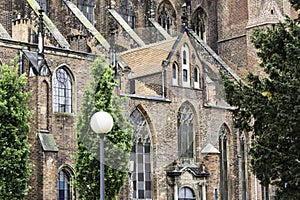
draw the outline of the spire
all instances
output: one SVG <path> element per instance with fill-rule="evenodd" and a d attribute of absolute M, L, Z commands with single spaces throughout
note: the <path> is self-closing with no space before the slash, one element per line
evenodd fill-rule
<path fill-rule="evenodd" d="M 41 8 L 39 11 L 40 15 L 39 13 L 39 19 L 38 36 L 38 66 L 40 67 L 44 59 L 44 30 L 43 15 L 43 11 Z"/>
<path fill-rule="evenodd" d="M 37 63 L 38 71 L 39 75 L 44 76 L 50 76 L 51 74 L 46 62 L 45 58 L 44 57 L 44 30 L 43 13 L 43 9 L 40 9 L 39 12 L 39 19 L 38 36 L 38 48 L 37 59 Z"/>
<path fill-rule="evenodd" d="M 185 2 L 182 6 L 182 18 L 181 16 L 182 22 L 182 26 L 187 28 L 188 26 L 188 20 L 191 14 L 191 0 L 185 0 Z"/>
<path fill-rule="evenodd" d="M 115 36 L 116 28 L 114 22 L 112 22 L 110 26 L 110 32 L 111 36 L 110 41 L 110 59 L 111 67 L 114 71 L 114 74 L 116 78 L 117 72 L 116 56 L 115 41 Z"/>

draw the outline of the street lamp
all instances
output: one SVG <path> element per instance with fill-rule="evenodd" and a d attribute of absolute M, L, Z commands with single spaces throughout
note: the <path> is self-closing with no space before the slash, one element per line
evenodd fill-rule
<path fill-rule="evenodd" d="M 90 125 L 92 129 L 95 133 L 99 134 L 100 140 L 100 151 L 99 149 L 100 157 L 100 200 L 104 200 L 104 135 L 110 131 L 112 131 L 111 130 L 113 126 L 113 120 L 112 116 L 108 113 L 103 111 L 101 111 L 93 114 L 93 115 L 91 118 Z"/>

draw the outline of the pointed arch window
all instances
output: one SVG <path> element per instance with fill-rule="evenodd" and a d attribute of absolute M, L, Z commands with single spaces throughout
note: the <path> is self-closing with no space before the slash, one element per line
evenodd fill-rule
<path fill-rule="evenodd" d="M 194 193 L 193 190 L 188 187 L 184 187 L 180 189 L 179 194 L 178 200 L 195 200 L 196 198 Z"/>
<path fill-rule="evenodd" d="M 53 76 L 53 106 L 54 112 L 66 112 L 71 113 L 72 111 L 72 84 L 73 86 L 71 75 L 69 71 L 65 68 L 63 67 L 59 67 L 55 72 Z"/>
<path fill-rule="evenodd" d="M 194 154 L 194 143 L 195 121 L 193 112 L 191 107 L 188 103 L 184 103 L 180 108 L 178 114 L 178 120 L 178 144 L 179 158 L 189 158 L 189 159 L 193 158 Z"/>
<path fill-rule="evenodd" d="M 178 85 L 178 64 L 175 62 L 174 61 L 172 68 L 172 85 Z"/>
<path fill-rule="evenodd" d="M 170 29 L 171 25 L 172 22 L 171 17 L 168 10 L 166 8 L 164 4 L 160 10 L 159 9 L 158 23 L 169 33 L 170 33 Z"/>
<path fill-rule="evenodd" d="M 219 137 L 219 141 L 220 159 L 220 189 L 221 199 L 226 200 L 230 199 L 229 198 L 229 179 L 228 160 L 228 156 L 229 158 L 228 151 L 228 140 L 229 132 L 228 130 L 224 125 L 221 129 Z"/>
<path fill-rule="evenodd" d="M 131 175 L 132 187 L 132 197 L 134 200 L 141 199 L 152 199 L 151 187 L 152 189 L 151 176 L 151 160 L 150 158 L 151 152 L 150 131 L 149 126 L 145 118 L 139 109 L 135 109 L 130 116 L 129 121 L 134 125 L 133 145 L 132 150 L 130 156 Z"/>
<path fill-rule="evenodd" d="M 187 44 L 184 44 L 182 47 L 182 77 L 182 85 L 185 87 L 190 87 L 190 71 L 189 62 L 190 64 L 189 57 L 189 48 Z"/>
<path fill-rule="evenodd" d="M 200 87 L 200 77 L 199 70 L 196 66 L 194 69 L 193 76 L 194 74 L 194 88 L 195 88 L 199 89 Z"/>
<path fill-rule="evenodd" d="M 133 4 L 130 0 L 123 0 L 121 1 L 120 2 L 120 14 L 123 18 L 133 30 L 134 27 L 135 25 L 135 14 Z"/>
<path fill-rule="evenodd" d="M 70 200 L 71 198 L 71 189 L 70 184 L 71 178 L 69 173 L 66 173 L 68 172 L 64 170 L 60 170 L 58 176 L 58 200 Z"/>
<path fill-rule="evenodd" d="M 78 7 L 79 9 L 92 24 L 94 24 L 94 0 L 78 0 Z"/>
<path fill-rule="evenodd" d="M 205 23 L 207 19 L 206 14 L 202 8 L 198 8 L 193 17 L 192 18 L 191 26 L 195 33 L 205 42 L 206 40 L 206 30 Z"/>

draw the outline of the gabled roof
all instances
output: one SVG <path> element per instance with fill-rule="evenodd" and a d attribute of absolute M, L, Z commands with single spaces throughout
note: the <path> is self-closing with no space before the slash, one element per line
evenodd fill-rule
<path fill-rule="evenodd" d="M 193 30 L 183 27 L 183 28 L 177 38 L 173 38 L 160 42 L 149 45 L 144 47 L 131 50 L 121 53 L 121 57 L 122 57 L 124 61 L 132 70 L 136 76 L 143 76 L 157 72 L 162 70 L 162 66 L 167 67 L 178 46 L 185 32 L 189 37 L 191 42 L 196 50 L 195 52 L 197 53 L 200 60 L 206 60 L 213 63 L 210 65 L 215 67 L 212 70 L 218 74 L 219 70 L 224 72 L 238 82 L 242 81 L 239 77 L 219 56 L 206 44 L 197 36 Z"/>
<path fill-rule="evenodd" d="M 213 59 L 213 62 L 217 64 L 213 65 L 218 68 L 217 69 L 227 74 L 236 81 L 239 82 L 243 82 L 241 78 L 222 60 L 209 46 L 202 41 L 199 37 L 192 29 L 186 29 L 187 34 L 194 40 L 190 40 L 194 42 L 195 48 L 201 50 L 198 48 L 201 48 L 202 52 L 202 56 L 200 57 L 206 57 L 208 61 Z M 196 51 L 199 56 L 200 51 Z M 197 45 L 198 47 L 195 46 Z"/>
<path fill-rule="evenodd" d="M 138 48 L 123 52 L 119 55 L 124 59 L 122 60 L 129 66 L 136 77 L 143 76 L 159 72 L 162 70 L 162 60 L 164 60 L 168 55 L 176 39 L 177 38 L 170 38 L 172 39 L 162 41 L 157 43 L 151 44 L 141 48 Z"/>
<path fill-rule="evenodd" d="M 71 11 L 79 20 L 85 27 L 95 38 L 106 50 L 109 50 L 110 46 L 108 42 L 106 40 L 100 33 L 91 23 L 85 16 L 77 7 L 78 6 L 74 5 L 71 1 L 64 0 L 64 2 Z"/>
<path fill-rule="evenodd" d="M 27 59 L 32 65 L 32 68 L 31 66 L 29 74 L 30 76 L 32 75 L 37 76 L 35 75 L 50 76 L 51 74 L 51 73 L 49 69 L 48 65 L 45 59 L 42 60 L 40 64 L 39 63 L 38 58 L 38 54 L 39 53 L 26 50 L 22 50 L 22 51 Z"/>
<path fill-rule="evenodd" d="M 69 49 L 70 47 L 70 45 L 64 37 L 57 28 L 52 22 L 48 16 L 44 13 L 43 14 L 43 19 L 44 23 L 47 28 L 51 33 L 60 46 L 63 48 Z M 36 0 L 27 0 L 28 3 L 37 15 L 39 15 L 40 14 L 39 9 L 40 11 L 40 7 Z"/>

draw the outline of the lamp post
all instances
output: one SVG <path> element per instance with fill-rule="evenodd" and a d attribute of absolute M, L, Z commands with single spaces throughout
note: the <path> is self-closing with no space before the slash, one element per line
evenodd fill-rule
<path fill-rule="evenodd" d="M 100 140 L 100 151 L 99 149 L 100 157 L 100 200 L 104 200 L 104 135 L 110 131 L 112 131 L 111 130 L 113 126 L 113 120 L 112 116 L 108 113 L 103 111 L 101 111 L 93 114 L 93 115 L 91 118 L 90 125 L 92 129 L 95 133 L 99 134 Z"/>

